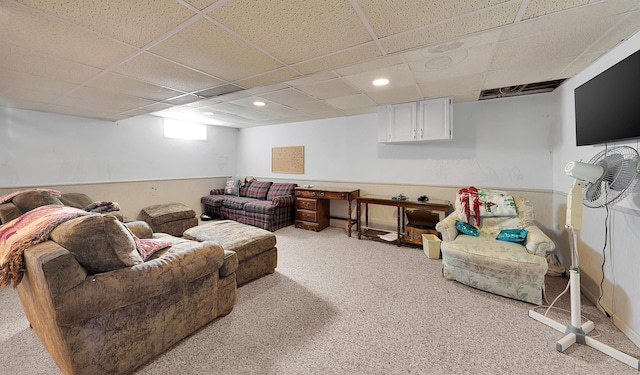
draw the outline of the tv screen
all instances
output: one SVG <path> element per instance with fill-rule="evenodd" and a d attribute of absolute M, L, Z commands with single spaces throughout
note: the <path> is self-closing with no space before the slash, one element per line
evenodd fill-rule
<path fill-rule="evenodd" d="M 575 89 L 576 141 L 577 146 L 601 144 L 630 139 L 640 138 L 640 50 Z"/>

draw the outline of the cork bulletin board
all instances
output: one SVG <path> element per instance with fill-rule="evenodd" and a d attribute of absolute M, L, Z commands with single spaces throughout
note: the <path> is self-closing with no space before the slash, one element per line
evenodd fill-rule
<path fill-rule="evenodd" d="M 272 147 L 272 173 L 287 173 L 304 174 L 304 146 L 291 146 L 289 147 Z"/>

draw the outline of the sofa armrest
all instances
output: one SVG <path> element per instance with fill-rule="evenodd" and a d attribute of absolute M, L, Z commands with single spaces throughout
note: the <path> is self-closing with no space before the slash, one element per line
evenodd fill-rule
<path fill-rule="evenodd" d="M 458 215 L 455 212 L 450 214 L 444 219 L 436 224 L 436 230 L 442 235 L 442 239 L 444 242 L 449 241 L 454 241 L 458 234 L 458 230 L 456 228 L 455 224 L 458 219 Z"/>
<path fill-rule="evenodd" d="M 273 202 L 274 207 L 285 207 L 293 205 L 295 202 L 295 197 L 292 195 L 288 195 L 286 196 L 279 196 L 272 199 L 272 204 Z"/>
<path fill-rule="evenodd" d="M 18 208 L 11 202 L 6 202 L 8 203 L 0 204 L 0 225 L 5 224 L 14 219 L 18 217 L 22 214 Z"/>
<path fill-rule="evenodd" d="M 214 189 L 210 190 L 210 195 L 224 195 L 224 193 L 225 193 L 223 188 L 218 188 L 220 189 Z"/>
<path fill-rule="evenodd" d="M 535 225 L 531 225 L 524 228 L 528 231 L 525 242 L 525 246 L 528 251 L 533 254 L 545 257 L 549 253 L 553 252 L 555 249 L 555 244 L 540 228 Z"/>
<path fill-rule="evenodd" d="M 224 252 L 221 246 L 211 241 L 200 242 L 184 240 L 177 240 L 170 250 L 158 257 L 140 264 L 108 272 L 87 276 L 80 284 L 53 299 L 57 315 L 56 319 L 58 324 L 63 326 L 72 325 L 102 314 L 181 288 L 191 282 L 207 275 L 218 274 L 219 270 L 223 263 Z"/>
<path fill-rule="evenodd" d="M 139 220 L 135 221 L 124 223 L 124 224 L 134 235 L 140 239 L 148 239 L 153 238 L 153 231 L 149 224 L 144 221 Z"/>

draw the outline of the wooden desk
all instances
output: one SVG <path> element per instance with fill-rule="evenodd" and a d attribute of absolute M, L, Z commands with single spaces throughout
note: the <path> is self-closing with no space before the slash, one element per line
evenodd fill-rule
<path fill-rule="evenodd" d="M 359 189 L 322 187 L 295 187 L 296 205 L 296 218 L 295 227 L 315 231 L 320 231 L 329 226 L 330 213 L 329 200 L 344 200 L 348 201 L 348 207 L 347 226 L 348 236 L 351 237 L 351 232 L 353 223 L 352 218 L 352 201 L 361 195 Z"/>
<path fill-rule="evenodd" d="M 397 208 L 397 238 L 395 241 L 398 247 L 406 243 L 403 239 L 405 223 L 405 213 L 407 208 L 412 208 L 428 210 L 437 212 L 441 221 L 448 215 L 449 211 L 450 202 L 445 200 L 430 200 L 425 202 L 421 202 L 414 199 L 398 200 L 394 200 L 387 196 L 382 196 L 368 195 L 357 198 L 357 222 L 358 240 L 362 236 L 379 238 L 379 235 L 389 233 L 370 229 L 363 229 L 361 225 L 362 203 L 365 207 L 365 217 L 364 226 L 368 227 L 368 204 L 379 205 L 392 206 Z"/>

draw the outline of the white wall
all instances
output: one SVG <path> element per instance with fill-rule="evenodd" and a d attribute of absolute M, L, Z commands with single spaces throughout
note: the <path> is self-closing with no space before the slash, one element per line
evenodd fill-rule
<path fill-rule="evenodd" d="M 640 186 L 637 186 L 631 196 L 610 208 L 611 222 L 609 228 L 610 239 L 604 252 L 606 257 L 602 304 L 608 313 L 613 315 L 614 322 L 623 331 L 640 347 L 640 274 L 638 270 L 640 263 Z M 574 180 L 564 174 L 564 167 L 570 160 L 580 160 L 587 161 L 605 146 L 576 146 L 575 131 L 574 89 L 626 57 L 640 49 L 640 32 L 597 61 L 591 66 L 571 79 L 564 82 L 562 86 L 554 92 L 556 107 L 553 122 L 553 171 L 554 211 L 556 215 L 554 222 L 554 231 L 566 239 L 567 235 L 564 231 L 566 204 L 566 193 Z M 583 208 L 583 227 L 579 236 L 579 259 L 583 293 L 594 302 L 600 295 L 600 285 L 602 278 L 603 249 L 605 242 L 605 225 L 606 209 Z M 570 254 L 567 239 L 560 243 L 566 265 L 570 262 Z M 638 141 L 617 143 L 617 145 L 628 145 L 638 149 Z"/>
<path fill-rule="evenodd" d="M 453 140 L 419 144 L 391 145 L 377 143 L 378 114 L 372 114 L 254 128 L 241 129 L 238 138 L 238 173 L 273 178 L 295 178 L 311 180 L 316 179 L 341 181 L 449 185 L 454 186 L 498 186 L 506 188 L 551 189 L 551 147 L 549 139 L 553 96 L 549 93 L 468 103 L 453 104 Z M 289 175 L 271 172 L 271 150 L 273 146 L 305 146 L 305 169 L 303 175 Z"/>
<path fill-rule="evenodd" d="M 63 184 L 204 177 L 233 175 L 236 170 L 236 149 L 237 129 L 212 126 L 208 126 L 208 141 L 188 141 L 163 138 L 163 119 L 153 116 L 141 116 L 115 122 L 0 107 L 0 187 L 41 186 Z"/>

